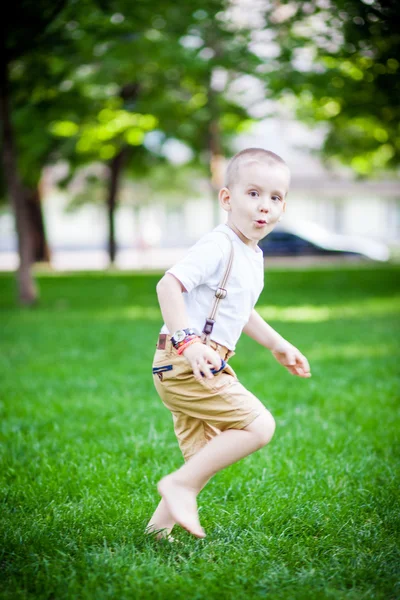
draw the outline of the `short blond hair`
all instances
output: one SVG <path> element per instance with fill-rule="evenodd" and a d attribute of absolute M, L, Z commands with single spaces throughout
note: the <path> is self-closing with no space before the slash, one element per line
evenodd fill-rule
<path fill-rule="evenodd" d="M 289 170 L 288 166 L 284 160 L 278 155 L 271 151 L 260 148 L 247 148 L 234 155 L 229 162 L 226 170 L 225 179 L 225 186 L 229 188 L 233 184 L 237 178 L 240 165 L 252 159 L 257 160 L 261 160 L 271 165 L 285 166 Z"/>

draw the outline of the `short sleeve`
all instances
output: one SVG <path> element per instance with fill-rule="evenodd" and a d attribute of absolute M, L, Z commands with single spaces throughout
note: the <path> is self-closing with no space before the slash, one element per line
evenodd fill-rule
<path fill-rule="evenodd" d="M 221 268 L 224 257 L 227 253 L 224 248 L 224 244 L 214 235 L 210 234 L 201 239 L 193 246 L 189 250 L 185 257 L 166 272 L 171 274 L 177 278 L 186 289 L 188 293 L 201 284 L 205 284 L 212 279 Z"/>

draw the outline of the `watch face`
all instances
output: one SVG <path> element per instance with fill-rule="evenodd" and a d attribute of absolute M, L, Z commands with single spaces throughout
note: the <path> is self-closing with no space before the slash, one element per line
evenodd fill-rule
<path fill-rule="evenodd" d="M 179 330 L 177 331 L 176 331 L 173 337 L 176 342 L 180 342 L 184 340 L 186 336 L 186 334 L 184 330 Z"/>

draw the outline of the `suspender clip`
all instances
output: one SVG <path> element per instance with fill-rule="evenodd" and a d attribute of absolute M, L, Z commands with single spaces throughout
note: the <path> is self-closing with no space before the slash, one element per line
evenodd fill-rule
<path fill-rule="evenodd" d="M 207 335 L 211 335 L 215 321 L 212 319 L 207 318 L 203 329 L 203 333 Z"/>

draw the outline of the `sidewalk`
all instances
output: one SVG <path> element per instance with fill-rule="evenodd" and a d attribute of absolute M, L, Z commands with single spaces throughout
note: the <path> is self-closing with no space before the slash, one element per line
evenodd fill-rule
<path fill-rule="evenodd" d="M 118 252 L 114 268 L 123 271 L 156 271 L 163 272 L 185 256 L 187 248 L 160 248 L 156 249 L 136 250 L 122 250 Z M 70 271 L 103 270 L 107 269 L 109 265 L 107 252 L 100 250 L 85 250 L 83 251 L 53 251 L 50 268 L 58 272 Z M 366 264 L 373 264 L 373 261 L 356 257 L 342 255 L 334 256 L 322 256 L 265 257 L 265 268 L 303 268 L 316 266 L 343 265 L 355 264 L 359 265 Z M 0 271 L 15 271 L 18 266 L 18 254 L 14 252 L 0 252 Z M 41 266 L 37 264 L 36 269 L 41 270 Z M 48 266 L 44 266 L 44 270 L 48 270 Z"/>

